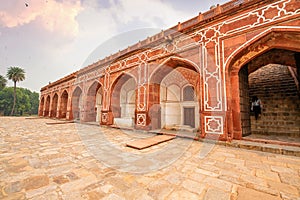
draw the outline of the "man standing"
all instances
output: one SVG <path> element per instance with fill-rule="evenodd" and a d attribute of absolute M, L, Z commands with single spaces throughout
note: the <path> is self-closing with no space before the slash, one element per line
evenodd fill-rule
<path fill-rule="evenodd" d="M 261 115 L 261 108 L 262 106 L 261 101 L 257 96 L 253 96 L 252 101 L 251 107 L 251 111 L 253 111 L 255 115 L 255 119 L 257 120 L 259 116 L 260 113 Z"/>

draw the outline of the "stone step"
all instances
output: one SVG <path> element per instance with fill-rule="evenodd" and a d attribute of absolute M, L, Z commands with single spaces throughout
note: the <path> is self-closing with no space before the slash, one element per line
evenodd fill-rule
<path fill-rule="evenodd" d="M 282 133 L 280 132 L 264 132 L 256 131 L 252 131 L 252 134 L 260 135 L 269 136 L 281 136 L 290 137 L 294 137 L 299 138 L 300 136 L 300 134 L 299 133 L 287 132 Z"/>
<path fill-rule="evenodd" d="M 287 127 L 292 127 L 297 126 L 300 124 L 295 121 L 285 121 L 277 120 L 275 121 L 268 121 L 254 122 L 250 123 L 253 125 L 257 125 L 268 126 L 273 127 L 271 126 L 282 127 L 280 126 Z"/>
<path fill-rule="evenodd" d="M 298 130 L 296 129 L 292 129 L 276 128 L 265 128 L 253 127 L 252 125 L 251 129 L 252 133 L 253 131 L 260 132 L 267 132 L 272 133 L 276 132 L 280 133 L 284 133 L 286 132 L 296 134 L 300 132 L 298 128 Z"/>
<path fill-rule="evenodd" d="M 255 125 L 251 124 L 251 128 L 254 128 L 258 130 L 260 129 L 273 130 L 282 131 L 280 130 L 291 131 L 299 131 L 300 128 L 296 126 L 279 126 L 273 125 L 274 126 L 259 125 Z"/>

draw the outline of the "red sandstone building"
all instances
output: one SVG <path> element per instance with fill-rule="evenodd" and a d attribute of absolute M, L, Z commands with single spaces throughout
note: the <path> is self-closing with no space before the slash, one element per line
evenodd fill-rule
<path fill-rule="evenodd" d="M 197 131 L 202 138 L 212 134 L 222 140 L 240 139 L 244 136 L 252 133 L 281 134 L 300 136 L 300 104 L 299 91 L 300 57 L 300 0 L 233 0 L 223 5 L 219 5 L 202 14 L 146 39 L 54 82 L 42 88 L 39 109 L 40 116 L 88 122 L 98 122 L 102 125 L 112 125 L 125 126 L 143 130 L 188 128 Z M 258 121 L 254 120 L 250 112 L 250 98 L 254 95 L 258 96 L 264 104 L 262 116 Z"/>

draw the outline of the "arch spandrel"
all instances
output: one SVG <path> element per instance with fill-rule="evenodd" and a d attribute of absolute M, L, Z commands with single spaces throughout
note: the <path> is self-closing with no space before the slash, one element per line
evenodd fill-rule
<path fill-rule="evenodd" d="M 263 33 L 254 37 L 246 43 L 242 45 L 233 52 L 227 59 L 225 63 L 225 71 L 239 71 L 240 67 L 244 65 L 251 60 L 272 49 L 282 49 L 299 52 L 300 40 L 300 29 L 288 28 L 280 29 L 282 28 L 270 28 Z"/>

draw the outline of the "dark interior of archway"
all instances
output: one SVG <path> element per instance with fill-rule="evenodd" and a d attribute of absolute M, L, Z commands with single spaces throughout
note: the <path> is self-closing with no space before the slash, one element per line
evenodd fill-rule
<path fill-rule="evenodd" d="M 277 49 L 273 49 L 252 60 L 242 68 L 239 73 L 240 97 L 240 103 L 243 137 L 252 134 L 251 137 L 262 137 L 263 139 L 288 140 L 292 137 L 294 141 L 296 138 L 300 138 L 300 100 L 298 83 L 299 57 L 299 53 L 287 50 Z M 262 112 L 259 119 L 255 120 L 253 113 L 250 112 L 251 103 L 251 99 L 254 95 L 261 99 L 263 106 Z"/>
<path fill-rule="evenodd" d="M 294 56 L 295 56 L 297 71 L 297 77 L 299 83 L 300 81 L 300 52 L 296 52 Z"/>

